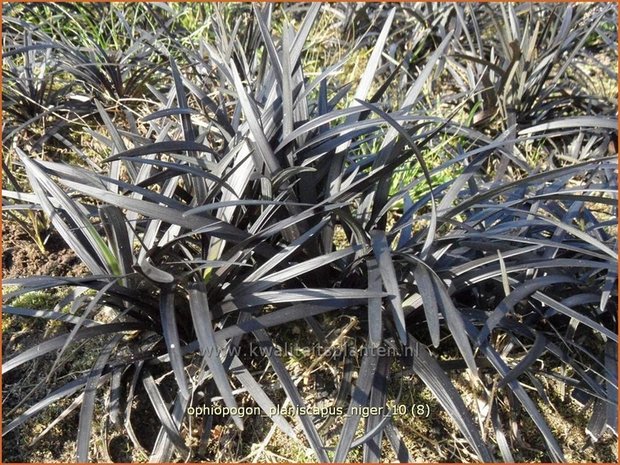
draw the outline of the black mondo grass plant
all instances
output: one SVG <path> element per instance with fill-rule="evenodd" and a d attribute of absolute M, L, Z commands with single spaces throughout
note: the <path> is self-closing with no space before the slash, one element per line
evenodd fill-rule
<path fill-rule="evenodd" d="M 303 453 L 304 461 L 416 461 L 401 408 L 413 412 L 407 392 L 425 387 L 456 445 L 441 461 L 523 461 L 523 429 L 535 428 L 543 462 L 565 462 L 566 446 L 548 420 L 559 399 L 577 399 L 589 413 L 584 429 L 593 441 L 617 433 L 617 95 L 605 95 L 588 82 L 618 77 L 595 53 L 616 53 L 617 8 L 611 4 L 409 4 L 403 5 L 309 4 L 145 4 L 5 6 L 3 49 L 3 213 L 39 211 L 88 270 L 81 277 L 27 276 L 4 279 L 3 315 L 49 321 L 55 331 L 17 351 L 5 337 L 3 365 L 4 443 L 17 439 L 51 407 L 62 405 L 34 434 L 33 444 L 65 422 L 77 422 L 75 461 L 113 461 L 107 437 L 117 433 L 145 460 L 156 462 L 216 460 L 213 449 L 224 429 L 244 447 L 227 462 L 256 457 L 248 439 L 266 426 L 263 449 L 276 430 Z M 37 382 L 18 400 L 10 395 L 30 366 L 46 367 Z M 28 295 L 52 291 L 59 298 L 46 309 L 24 304 Z M 68 30 L 47 26 L 46 18 L 69 14 Z"/>

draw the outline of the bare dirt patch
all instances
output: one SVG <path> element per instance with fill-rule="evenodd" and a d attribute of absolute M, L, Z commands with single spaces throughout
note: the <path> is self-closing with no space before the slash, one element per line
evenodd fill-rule
<path fill-rule="evenodd" d="M 81 263 L 76 255 L 56 232 L 51 232 L 45 245 L 46 252 L 42 253 L 27 234 L 17 225 L 13 222 L 6 220 L 2 222 L 2 275 L 4 279 L 9 278 L 23 277 L 41 275 L 64 276 L 79 276 L 84 274 L 88 271 Z"/>

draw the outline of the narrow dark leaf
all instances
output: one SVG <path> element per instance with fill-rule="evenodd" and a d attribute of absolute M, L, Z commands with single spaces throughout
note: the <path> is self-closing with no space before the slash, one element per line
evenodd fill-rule
<path fill-rule="evenodd" d="M 142 377 L 143 384 L 146 391 L 157 416 L 168 436 L 172 442 L 181 454 L 186 455 L 189 451 L 169 411 L 168 407 L 163 399 L 155 381 L 150 373 L 147 370 Z"/>
<path fill-rule="evenodd" d="M 231 206 L 244 205 L 254 206 L 258 205 L 293 206 L 304 206 L 309 207 L 313 204 L 282 201 L 261 200 L 249 199 L 244 199 L 242 200 L 234 200 L 223 202 L 215 202 L 191 209 L 184 213 L 184 216 L 196 214 L 217 209 Z"/>
<path fill-rule="evenodd" d="M 499 410 L 496 402 L 494 399 L 491 409 L 490 413 L 497 443 L 502 457 L 506 463 L 514 463 L 515 461 L 512 454 L 511 449 L 505 434 L 502 427 L 498 411 Z"/>
<path fill-rule="evenodd" d="M 5 362 L 2 366 L 2 373 L 5 374 L 23 364 L 36 358 L 63 347 L 70 334 L 68 333 L 50 339 L 40 343 L 16 355 Z M 87 339 L 103 335 L 145 329 L 144 323 L 134 322 L 124 322 L 122 323 L 113 323 L 81 328 L 76 332 L 73 338 L 73 343 L 83 339 Z"/>
<path fill-rule="evenodd" d="M 381 299 L 377 298 L 372 298 L 368 300 L 368 340 L 369 346 L 374 348 L 380 346 L 382 341 L 383 327 L 383 311 Z M 368 290 L 372 292 L 381 292 L 382 288 L 381 274 L 377 260 L 370 257 L 367 261 L 368 285 Z"/>
<path fill-rule="evenodd" d="M 618 123 L 617 119 L 613 119 L 600 116 L 580 116 L 578 117 L 570 117 L 546 123 L 536 125 L 519 131 L 519 135 L 525 135 L 537 132 L 547 131 L 557 129 L 570 129 L 588 127 L 600 129 L 618 130 Z"/>
<path fill-rule="evenodd" d="M 93 423 L 97 387 L 99 386 L 102 373 L 105 366 L 112 353 L 122 338 L 122 335 L 116 335 L 103 349 L 99 355 L 87 378 L 79 419 L 77 441 L 77 449 L 76 458 L 77 462 L 85 463 L 89 461 L 89 453 L 91 434 Z"/>
<path fill-rule="evenodd" d="M 185 141 L 191 142 L 195 139 L 191 122 L 190 114 L 187 110 L 189 110 L 187 102 L 187 99 L 182 79 L 175 61 L 171 55 L 170 58 L 171 72 L 172 72 L 175 85 L 176 95 L 177 102 L 181 110 L 185 110 L 179 114 L 180 116 L 184 134 Z"/>
<path fill-rule="evenodd" d="M 385 232 L 376 230 L 371 233 L 373 251 L 379 266 L 380 273 L 386 290 L 389 295 L 387 301 L 393 317 L 399 337 L 402 343 L 406 345 L 407 337 L 406 326 L 398 282 L 395 271 L 390 249 L 385 236 Z"/>
<path fill-rule="evenodd" d="M 414 270 L 414 276 L 422 301 L 431 340 L 436 349 L 439 345 L 440 334 L 439 317 L 438 298 L 435 294 L 435 288 L 431 276 L 424 265 L 418 264 Z"/>
<path fill-rule="evenodd" d="M 119 368 L 112 371 L 110 383 L 110 393 L 107 405 L 107 410 L 111 424 L 118 428 L 122 427 L 121 413 L 120 409 L 122 396 L 121 391 L 121 383 L 123 371 Z"/>
<path fill-rule="evenodd" d="M 325 288 L 318 289 L 308 288 L 302 288 L 298 289 L 289 289 L 274 291 L 259 292 L 242 296 L 237 296 L 220 304 L 225 314 L 238 309 L 275 304 L 305 301 L 322 301 L 326 303 L 335 303 L 340 302 L 349 304 L 354 301 L 364 305 L 369 298 L 380 298 L 385 297 L 385 293 L 377 293 L 359 289 Z"/>
<path fill-rule="evenodd" d="M 616 342 L 608 340 L 605 346 L 605 366 L 610 377 L 605 381 L 605 385 L 608 401 L 606 411 L 606 424 L 617 437 L 618 431 L 618 381 L 617 377 L 618 365 L 618 346 Z"/>
<path fill-rule="evenodd" d="M 342 259 L 362 250 L 363 246 L 351 246 L 344 249 L 318 256 L 263 277 L 261 280 L 251 283 L 246 286 L 245 283 L 236 290 L 237 295 L 244 295 L 250 293 L 256 293 L 277 285 L 279 285 L 294 278 L 309 272 L 314 272 L 324 266 Z M 377 293 L 381 293 L 381 289 L 378 289 Z"/>
<path fill-rule="evenodd" d="M 220 359 L 219 352 L 219 346 L 216 341 L 213 330 L 205 285 L 196 283 L 188 287 L 189 295 L 190 309 L 200 347 L 201 353 L 205 359 L 220 393 L 226 405 L 231 409 L 237 410 L 237 404 L 225 370 Z M 243 430 L 243 422 L 241 418 L 236 415 L 232 417 L 239 430 Z"/>
<path fill-rule="evenodd" d="M 99 208 L 100 217 L 110 244 L 119 265 L 119 274 L 126 275 L 132 273 L 133 258 L 131 245 L 127 228 L 126 218 L 120 209 L 114 206 L 104 205 Z"/>
<path fill-rule="evenodd" d="M 528 352 L 506 376 L 499 381 L 498 386 L 500 388 L 515 380 L 533 365 L 546 350 L 547 340 L 542 333 L 537 331 L 534 343 Z"/>
<path fill-rule="evenodd" d="M 181 395 L 188 399 L 190 395 L 188 387 L 183 358 L 176 320 L 174 301 L 175 293 L 175 288 L 171 285 L 162 285 L 160 288 L 160 313 L 162 329 L 166 345 L 166 349 L 170 357 L 170 362 L 174 372 L 176 381 L 179 387 Z"/>
<path fill-rule="evenodd" d="M 414 458 L 410 454 L 408 449 L 401 435 L 390 420 L 386 425 L 385 430 L 386 436 L 400 463 L 414 463 Z"/>
<path fill-rule="evenodd" d="M 168 429 L 166 426 L 162 425 L 155 441 L 149 460 L 150 462 L 161 463 L 170 463 L 172 458 L 174 449 L 173 447 L 174 443 L 173 436 L 168 433 Z M 189 400 L 184 398 L 179 394 L 174 401 L 172 409 L 171 417 L 175 430 L 178 431 L 188 406 Z M 189 456 L 189 451 L 185 449 L 178 449 L 182 454 L 182 456 L 187 457 Z"/>
<path fill-rule="evenodd" d="M 137 265 L 133 266 L 145 276 L 156 283 L 163 284 L 172 284 L 175 280 L 173 275 L 156 267 L 150 263 L 150 259 L 147 257 L 143 257 L 145 258 L 139 260 Z"/>
<path fill-rule="evenodd" d="M 146 122 L 165 117 L 179 114 L 180 115 L 184 115 L 199 114 L 199 111 L 189 108 L 169 108 L 167 109 L 159 110 L 141 118 L 141 122 Z"/>
<path fill-rule="evenodd" d="M 371 415 L 367 420 L 365 431 L 365 435 L 359 439 L 360 443 L 364 439 L 363 463 L 379 463 L 382 455 L 382 440 L 385 425 L 391 420 L 391 414 L 384 413 L 381 415 Z M 380 357 L 375 377 L 372 385 L 369 406 L 372 409 L 376 409 L 379 411 L 386 412 L 387 408 L 388 376 L 392 360 L 391 357 Z M 359 442 L 355 440 L 351 447 L 356 447 Z"/>
<path fill-rule="evenodd" d="M 65 323 L 76 324 L 80 323 L 84 326 L 95 326 L 101 324 L 93 320 L 87 319 L 81 321 L 80 317 L 73 315 L 56 311 L 42 310 L 37 310 L 20 307 L 16 307 L 5 305 L 2 308 L 2 313 L 29 317 L 34 318 L 40 318 L 65 322 Z"/>
<path fill-rule="evenodd" d="M 430 274 L 433 278 L 433 284 L 439 305 L 444 315 L 447 324 L 453 338 L 469 369 L 474 376 L 478 377 L 479 375 L 472 349 L 465 330 L 465 326 L 464 317 L 455 306 L 452 299 L 447 290 L 443 281 L 434 274 Z"/>
<path fill-rule="evenodd" d="M 235 355 L 230 365 L 230 371 L 239 381 L 267 416 L 288 436 L 293 439 L 297 439 L 297 435 L 293 428 L 283 416 L 279 414 L 273 415 L 272 413 L 276 410 L 276 406 L 240 360 Z"/>
<path fill-rule="evenodd" d="M 367 351 L 364 355 L 360 369 L 358 379 L 354 387 L 351 402 L 348 409 L 346 419 L 340 435 L 340 439 L 335 451 L 334 462 L 344 462 L 351 447 L 361 416 L 358 412 L 362 408 L 366 407 L 368 403 L 372 384 L 376 374 L 379 361 L 376 351 Z"/>
<path fill-rule="evenodd" d="M 146 155 L 188 151 L 205 152 L 216 155 L 212 149 L 202 144 L 191 141 L 166 141 L 162 142 L 157 142 L 147 145 L 123 151 L 105 159 L 104 162 L 111 162 L 116 160 L 142 156 Z"/>

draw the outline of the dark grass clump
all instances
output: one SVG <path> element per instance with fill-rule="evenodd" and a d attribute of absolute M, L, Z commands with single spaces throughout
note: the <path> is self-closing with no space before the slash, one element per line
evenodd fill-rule
<path fill-rule="evenodd" d="M 36 211 L 64 240 L 89 271 L 80 277 L 34 276 L 5 279 L 4 314 L 55 321 L 63 329 L 18 351 L 7 346 L 3 365 L 4 387 L 10 391 L 30 364 L 46 360 L 46 374 L 28 396 L 5 411 L 4 440 L 24 433 L 22 428 L 51 406 L 64 406 L 40 436 L 77 412 L 77 461 L 124 459 L 119 440 L 153 462 L 215 459 L 209 455 L 226 423 L 246 431 L 262 418 L 322 462 L 412 460 L 407 439 L 389 406 L 408 405 L 401 380 L 412 373 L 459 432 L 463 452 L 442 459 L 514 462 L 522 443 L 514 412 L 539 431 L 545 461 L 563 461 L 565 448 L 552 431 L 538 401 L 551 402 L 550 380 L 593 409 L 586 431 L 595 441 L 610 430 L 617 435 L 617 212 L 617 96 L 598 91 L 592 80 L 616 79 L 615 68 L 599 61 L 616 39 L 615 4 L 359 5 L 10 4 L 4 5 L 3 80 L 4 211 L 28 226 L 29 212 Z M 15 304 L 22 295 L 53 289 L 65 290 L 58 302 L 42 309 Z M 342 364 L 328 361 L 330 376 L 322 367 L 335 347 L 348 347 Z M 44 250 L 45 230 L 32 230 Z M 337 58 L 325 64 L 316 49 Z M 240 445 L 232 461 L 251 452 Z M 308 387 L 314 384 L 327 390 L 321 396 Z M 318 405 L 335 410 L 321 416 Z M 196 416 L 197 408 L 218 407 Z"/>

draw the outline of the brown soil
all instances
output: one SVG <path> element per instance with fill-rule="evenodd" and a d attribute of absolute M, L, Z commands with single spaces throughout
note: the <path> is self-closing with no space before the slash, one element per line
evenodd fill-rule
<path fill-rule="evenodd" d="M 36 275 L 69 276 L 78 276 L 86 274 L 88 270 L 57 233 L 50 233 L 46 243 L 46 253 L 41 252 L 24 230 L 13 221 L 4 218 L 2 224 L 2 279 L 24 277 Z M 32 457 L 28 442 L 22 435 L 11 432 L 3 442 L 3 462 L 19 462 L 27 460 L 51 462 L 71 460 L 74 441 L 77 430 L 77 416 L 74 421 L 65 421 L 62 428 L 56 428 L 52 439 L 47 438 L 38 444 L 37 450 L 44 451 L 43 455 Z M 10 377 L 5 377 L 4 382 L 9 384 L 9 388 L 3 392 L 4 407 L 9 411 L 21 397 L 39 382 L 41 373 L 45 373 L 52 360 L 37 360 L 33 365 L 16 371 L 14 377 L 21 380 L 22 386 Z M 3 337 L 3 352 L 6 345 L 12 343 L 29 346 L 37 340 L 49 337 L 49 328 L 44 321 L 20 320 L 12 321 L 10 333 L 15 337 Z M 50 415 L 59 414 L 68 404 L 61 402 L 51 409 Z M 40 425 L 34 424 L 33 436 L 40 431 Z"/>
<path fill-rule="evenodd" d="M 45 245 L 46 252 L 42 253 L 20 226 L 5 218 L 2 223 L 2 279 L 40 275 L 63 276 L 79 276 L 88 273 L 87 269 L 59 235 L 55 232 L 50 233 Z"/>

